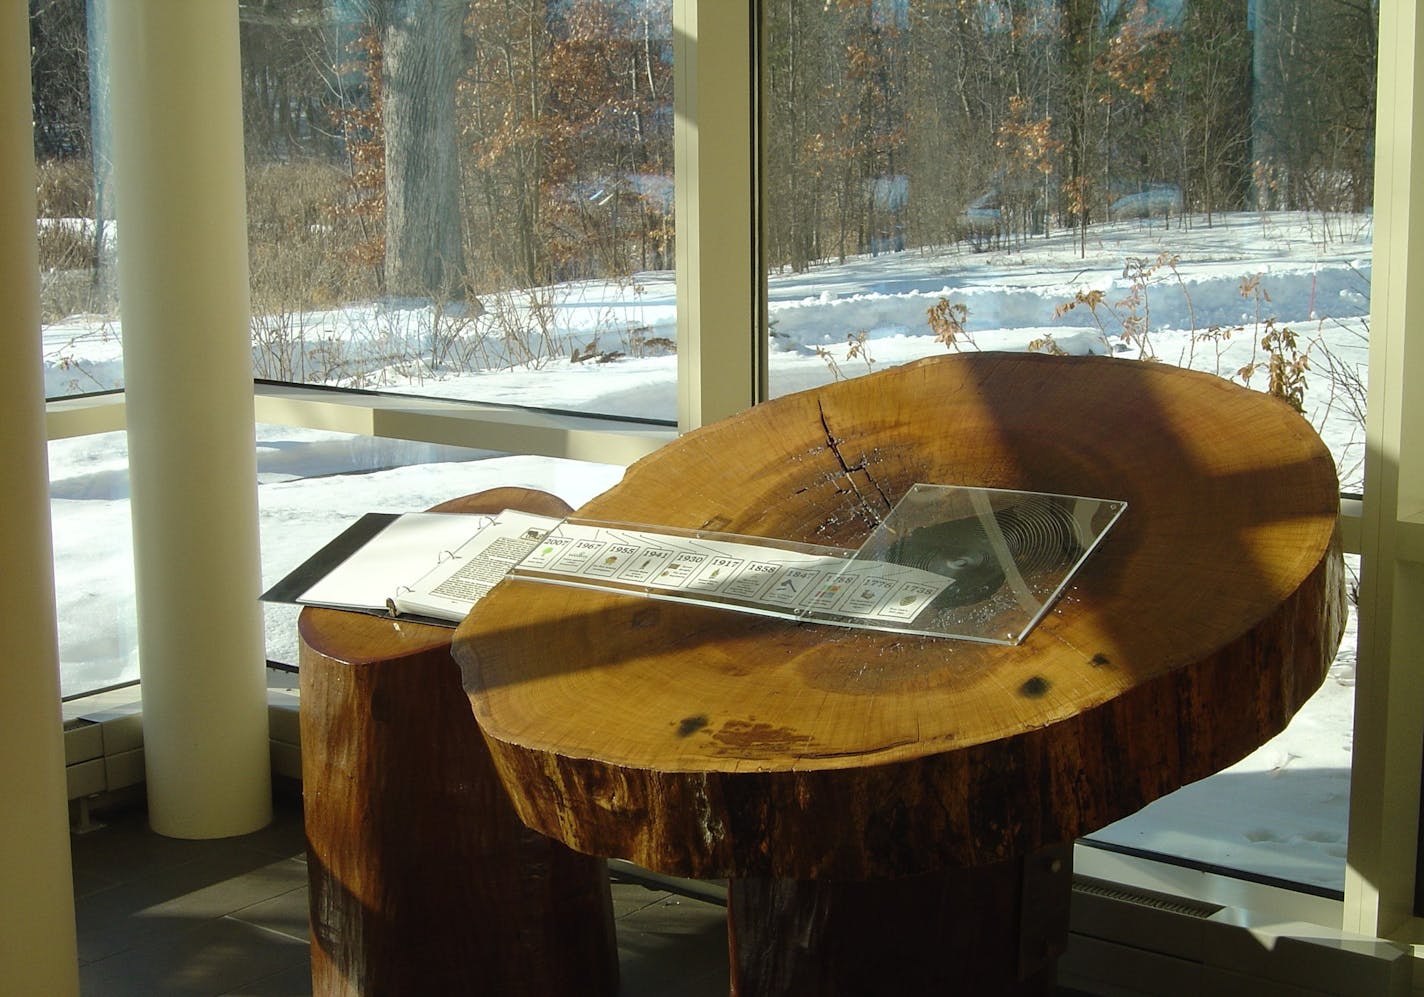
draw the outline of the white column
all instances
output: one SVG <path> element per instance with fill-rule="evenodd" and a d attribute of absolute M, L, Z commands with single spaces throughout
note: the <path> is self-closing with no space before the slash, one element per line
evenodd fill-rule
<path fill-rule="evenodd" d="M 755 199 L 758 162 L 754 69 L 755 5 L 727 0 L 675 0 L 673 8 L 674 52 L 674 123 L 679 429 L 685 432 L 749 407 L 765 395 L 765 350 L 763 269 L 757 250 L 758 217 Z"/>
<path fill-rule="evenodd" d="M 1424 566 L 1416 553 L 1424 527 L 1424 448 L 1424 337 L 1418 328 L 1424 317 L 1424 73 L 1424 8 L 1415 0 L 1395 0 L 1380 7 L 1374 231 L 1364 499 L 1361 532 L 1359 639 L 1344 918 L 1345 929 L 1369 935 L 1405 937 L 1412 921 L 1420 823 L 1421 744 L 1424 740 L 1424 672 L 1419 663 L 1424 627 L 1419 609 L 1424 596 Z"/>
<path fill-rule="evenodd" d="M 119 277 L 126 390 L 146 772 L 150 824 L 160 834 L 194 839 L 249 833 L 271 820 L 270 777 L 260 590 L 237 3 L 214 0 L 127 0 L 109 6 L 109 41 L 118 232 Z"/>
<path fill-rule="evenodd" d="M 0 392 L 0 467 L 4 467 L 4 504 L 0 516 L 0 548 L 7 564 L 0 574 L 0 605 L 5 607 L 7 623 L 0 629 L 0 801 L 0 964 L 4 989 L 18 994 L 75 994 L 79 993 L 61 717 L 40 350 L 38 265 L 35 232 L 35 182 L 30 99 L 28 6 L 19 2 L 0 4 L 0 287 L 4 287 L 4 385 Z"/>

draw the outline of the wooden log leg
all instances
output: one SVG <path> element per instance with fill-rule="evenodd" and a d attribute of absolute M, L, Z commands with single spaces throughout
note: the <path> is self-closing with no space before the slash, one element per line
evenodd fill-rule
<path fill-rule="evenodd" d="M 826 880 L 736 879 L 729 883 L 729 935 L 733 996 L 812 995 L 819 997 L 942 994 L 1040 994 L 1052 992 L 1056 960 L 1066 942 L 1071 881 L 1071 845 L 1058 845 L 1008 863 L 896 880 L 860 882 Z"/>
<path fill-rule="evenodd" d="M 303 775 L 311 899 L 313 988 L 319 994 L 498 995 L 502 997 L 613 995 L 619 984 L 606 861 L 576 853 L 526 828 L 517 818 L 497 777 L 445 644 L 424 653 L 386 661 L 350 664 L 329 659 L 304 647 L 301 670 Z"/>

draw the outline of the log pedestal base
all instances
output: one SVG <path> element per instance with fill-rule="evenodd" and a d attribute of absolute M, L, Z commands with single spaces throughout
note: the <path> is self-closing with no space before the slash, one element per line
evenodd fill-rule
<path fill-rule="evenodd" d="M 308 607 L 300 616 L 303 789 L 309 867 L 313 992 L 325 995 L 497 995 L 503 997 L 611 997 L 619 987 L 607 861 L 580 854 L 527 828 L 515 815 L 469 707 L 450 650 L 450 629 Z M 511 507 L 555 514 L 568 507 L 535 501 L 541 493 L 502 489 L 438 507 L 440 511 L 486 512 Z"/>
<path fill-rule="evenodd" d="M 732 879 L 728 891 L 732 994 L 736 997 L 770 994 L 827 997 L 936 994 L 1011 995 L 1047 994 L 1053 991 L 1056 959 L 1066 945 L 1071 884 L 1071 844 L 1048 847 L 1020 860 L 964 870 L 885 881 Z"/>

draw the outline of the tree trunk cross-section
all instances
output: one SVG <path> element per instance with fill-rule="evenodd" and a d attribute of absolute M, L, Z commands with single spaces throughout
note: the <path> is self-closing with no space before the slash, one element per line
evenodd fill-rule
<path fill-rule="evenodd" d="M 1344 600 L 1336 474 L 1326 449 L 1308 425 L 1281 401 L 1196 372 L 1113 359 L 976 354 L 937 358 L 779 399 L 687 435 L 631 467 L 622 483 L 578 510 L 583 517 L 707 529 L 853 547 L 915 482 L 1026 490 L 1125 500 L 1128 509 L 1055 606 L 1020 646 L 1001 646 L 794 623 L 521 580 L 503 581 L 460 626 L 453 646 L 474 711 L 518 814 L 533 827 L 585 853 L 625 857 L 662 872 L 703 877 L 848 880 L 893 879 L 1005 862 L 1092 831 L 1237 760 L 1280 730 L 1322 681 L 1343 632 Z"/>
<path fill-rule="evenodd" d="M 516 817 L 469 711 L 450 652 L 451 629 L 309 606 L 301 615 L 301 721 L 304 815 L 308 845 L 314 993 L 325 994 L 485 994 L 506 997 L 612 995 L 619 986 L 606 861 L 578 853 L 529 829 Z M 569 511 L 563 501 L 542 492 L 503 487 L 438 506 L 434 511 L 491 513 L 510 508 L 557 516 Z"/>

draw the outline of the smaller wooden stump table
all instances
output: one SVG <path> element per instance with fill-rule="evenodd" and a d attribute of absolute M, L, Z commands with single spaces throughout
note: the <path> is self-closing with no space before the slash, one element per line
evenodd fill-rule
<path fill-rule="evenodd" d="M 450 656 L 452 629 L 309 607 L 299 616 L 303 791 L 309 867 L 313 992 L 320 994 L 490 995 L 496 997 L 613 995 L 619 986 L 607 862 L 575 852 L 527 828 L 516 816 L 494 770 Z M 565 502 L 541 492 L 503 487 L 443 504 L 432 511 L 490 513 L 510 508 L 560 517 L 569 511 Z"/>
<path fill-rule="evenodd" d="M 685 876 L 729 878 L 732 991 L 744 995 L 1038 992 L 1049 986 L 1066 925 L 1072 840 L 1237 760 L 1280 730 L 1323 679 L 1343 630 L 1344 596 L 1334 464 L 1313 430 L 1280 400 L 1165 365 L 1095 358 L 978 354 L 934 359 L 776 400 L 682 438 L 630 468 L 622 483 L 578 510 L 584 516 L 856 547 L 913 483 L 960 484 L 1126 500 L 1126 512 L 1053 609 L 1019 647 L 802 625 L 595 591 L 506 579 L 463 622 L 453 643 L 470 701 L 516 809 L 530 825 L 574 848 Z"/>

